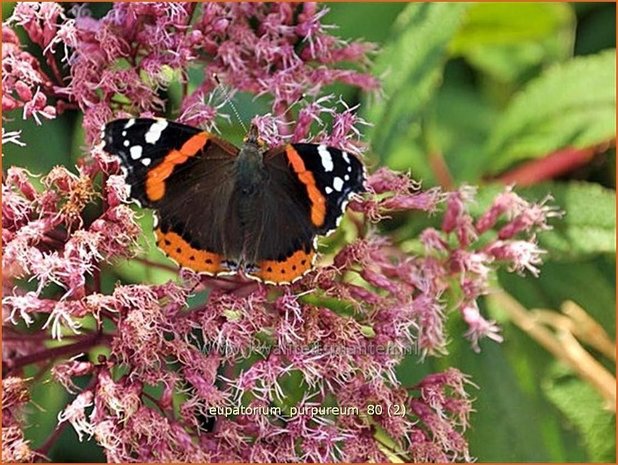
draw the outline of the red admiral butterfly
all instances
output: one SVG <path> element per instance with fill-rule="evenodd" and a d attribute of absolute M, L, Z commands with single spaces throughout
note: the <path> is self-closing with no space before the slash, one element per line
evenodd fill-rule
<path fill-rule="evenodd" d="M 213 276 L 241 272 L 250 277 L 267 283 L 282 284 L 295 281 L 311 269 L 315 261 L 317 236 L 326 234 L 335 229 L 351 196 L 364 190 L 364 169 L 362 163 L 354 156 L 338 149 L 317 144 L 289 144 L 269 151 L 259 138 L 255 127 L 251 128 L 240 149 L 224 140 L 197 128 L 161 119 L 139 119 L 115 120 L 105 126 L 102 135 L 105 151 L 120 158 L 126 180 L 131 188 L 131 197 L 141 205 L 155 210 L 155 233 L 158 247 L 181 266 Z"/>

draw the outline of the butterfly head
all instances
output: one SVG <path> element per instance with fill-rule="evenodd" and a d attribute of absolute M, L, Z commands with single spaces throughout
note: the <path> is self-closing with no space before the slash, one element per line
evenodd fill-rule
<path fill-rule="evenodd" d="M 260 152 L 264 152 L 268 149 L 267 145 L 265 141 L 259 137 L 259 132 L 256 124 L 251 124 L 250 128 L 248 132 L 243 141 L 245 145 L 250 145 L 254 146 L 258 148 Z"/>

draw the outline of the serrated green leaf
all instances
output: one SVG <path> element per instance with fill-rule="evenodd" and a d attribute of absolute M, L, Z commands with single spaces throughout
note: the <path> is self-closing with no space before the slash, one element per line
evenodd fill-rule
<path fill-rule="evenodd" d="M 441 80 L 443 66 L 446 60 L 447 45 L 459 26 L 463 14 L 469 6 L 465 4 L 427 3 L 410 4 L 399 16 L 394 27 L 394 37 L 387 44 L 376 59 L 373 71 L 377 76 L 383 76 L 383 89 L 385 97 L 371 102 L 366 108 L 365 116 L 373 125 L 369 135 L 373 149 L 383 161 L 389 158 L 395 147 L 405 146 L 408 151 L 414 149 L 410 146 L 419 145 L 421 110 L 431 97 Z"/>
<path fill-rule="evenodd" d="M 592 56 L 578 57 L 565 64 L 554 66 L 530 83 L 511 103 L 496 126 L 488 143 L 486 152 L 489 173 L 497 173 L 514 163 L 525 159 L 542 157 L 558 149 L 566 147 L 584 148 L 608 141 L 615 137 L 616 80 L 615 65 L 615 48 Z"/>
<path fill-rule="evenodd" d="M 451 43 L 451 52 L 456 56 L 463 56 L 474 66 L 502 81 L 513 81 L 534 66 L 551 63 L 567 58 L 572 49 L 574 37 L 574 14 L 570 5 L 555 3 L 478 3 L 471 7 L 461 28 Z"/>
<path fill-rule="evenodd" d="M 463 53 L 481 44 L 510 44 L 528 40 L 536 40 L 541 39 L 570 23 L 572 19 L 572 9 L 570 5 L 561 4 L 541 3 L 524 4 L 518 3 L 479 3 L 473 5 L 468 12 L 460 30 L 453 40 L 451 50 L 455 53 Z"/>
<path fill-rule="evenodd" d="M 565 380 L 556 379 L 544 384 L 545 394 L 561 411 L 564 415 L 580 432 L 588 451 L 590 461 L 611 463 L 615 460 L 616 448 L 616 430 L 615 415 L 603 408 L 603 401 L 599 394 L 588 384 L 576 378 L 569 378 Z"/>

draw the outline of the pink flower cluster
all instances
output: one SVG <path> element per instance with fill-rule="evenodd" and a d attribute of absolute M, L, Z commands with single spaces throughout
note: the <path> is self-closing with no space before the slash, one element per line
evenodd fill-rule
<path fill-rule="evenodd" d="M 26 381 L 19 377 L 4 377 L 2 381 L 2 463 L 19 462 L 33 462 L 37 455 L 30 447 L 29 442 L 25 439 L 22 427 L 22 417 L 23 413 L 22 408 L 30 399 L 28 388 Z"/>
<path fill-rule="evenodd" d="M 458 310 L 470 329 L 466 334 L 476 349 L 482 336 L 500 341 L 497 325 L 481 316 L 476 300 L 488 292 L 488 279 L 499 265 L 536 274 L 541 252 L 534 242 L 534 232 L 547 228 L 546 219 L 556 213 L 544 204 L 530 204 L 508 189 L 477 219 L 467 211 L 475 193 L 468 187 L 448 194 L 436 189 L 425 190 L 405 176 L 380 168 L 367 181 L 368 194 L 350 203 L 349 240 L 312 272 L 293 285 L 276 288 L 243 280 L 205 278 L 183 270 L 178 281 L 158 285 L 118 283 L 108 292 L 102 281 L 117 260 L 131 258 L 156 267 L 140 257 L 135 243 L 141 232 L 132 209 L 126 205 L 128 190 L 119 174 L 118 162 L 95 149 L 78 165 L 76 174 L 59 166 L 36 182 L 24 169 L 9 168 L 3 182 L 3 374 L 3 460 L 20 461 L 46 454 L 58 431 L 70 424 L 81 439 L 95 439 L 111 462 L 347 462 L 386 461 L 394 455 L 405 461 L 471 461 L 464 435 L 472 408 L 465 387 L 471 382 L 454 368 L 429 376 L 412 386 L 402 386 L 394 371 L 404 357 L 446 352 L 444 320 L 448 311 Z M 333 98 L 320 96 L 323 86 L 339 80 L 369 90 L 378 82 L 362 71 L 370 45 L 344 42 L 327 33 L 321 22 L 324 11 L 313 4 L 185 3 L 116 3 L 102 19 L 93 19 L 82 6 L 68 13 L 58 4 L 18 4 L 2 35 L 15 37 L 9 26 L 21 25 L 49 62 L 54 59 L 63 82 L 37 87 L 57 106 L 63 101 L 83 111 L 88 141 L 93 141 L 102 123 L 127 113 L 147 115 L 164 111 L 163 90 L 177 80 L 185 90 L 178 110 L 181 120 L 211 126 L 220 110 L 212 97 L 214 72 L 233 90 L 272 97 L 272 113 L 255 119 L 265 139 L 272 143 L 309 139 L 314 124 L 322 128 L 312 139 L 359 151 L 356 110 L 340 102 L 341 111 L 333 110 Z M 29 398 L 23 369 L 34 366 L 45 372 L 51 363 L 52 378 L 75 396 L 58 416 L 58 428 L 39 450 L 32 451 L 22 432 L 21 409 Z M 424 230 L 416 253 L 405 252 L 398 241 L 379 232 L 379 221 L 404 212 L 432 213 L 445 210 L 441 227 Z M 17 60 L 2 88 L 13 108 L 26 107 L 28 95 L 18 92 L 19 73 L 37 69 L 33 76 L 47 82 L 35 60 L 14 40 L 11 59 Z M 189 92 L 187 74 L 191 67 L 202 71 L 203 81 Z M 94 362 L 75 357 L 97 348 L 107 350 Z M 453 309 L 445 306 L 447 292 L 459 297 Z M 76 377 L 89 377 L 88 385 L 80 391 L 74 382 Z M 330 128 L 323 124 L 325 114 L 333 116 Z M 48 345 L 53 339 L 66 341 L 63 345 Z M 41 82 L 27 81 L 30 90 Z M 389 447 L 378 436 L 387 435 Z"/>
<path fill-rule="evenodd" d="M 320 20 L 326 11 L 313 3 L 191 3 L 123 2 L 115 4 L 110 12 L 99 20 L 92 18 L 85 7 L 74 7 L 69 14 L 57 3 L 19 3 L 3 29 L 3 111 L 24 106 L 24 117 L 54 117 L 58 110 L 77 105 L 83 111 L 87 142 L 95 141 L 102 125 L 115 115 L 138 114 L 145 116 L 166 111 L 161 94 L 175 78 L 182 83 L 185 94 L 179 108 L 167 108 L 167 112 L 178 113 L 180 121 L 197 126 L 214 126 L 220 103 L 213 101 L 211 92 L 216 85 L 215 75 L 233 92 L 240 91 L 272 96 L 273 114 L 279 116 L 304 96 L 310 101 L 317 97 L 325 85 L 342 82 L 368 90 L 377 89 L 378 81 L 363 70 L 367 62 L 365 57 L 372 45 L 359 42 L 347 43 L 329 34 Z M 18 39 L 9 26 L 22 25 L 33 43 L 39 46 L 54 73 L 53 78 L 46 77 L 32 54 L 23 51 Z M 302 112 L 303 118 L 310 120 L 320 117 L 320 112 L 333 110 L 309 104 Z M 200 82 L 188 93 L 190 68 L 201 73 Z M 286 121 L 277 119 L 278 133 L 287 131 Z M 58 99 L 55 107 L 47 102 L 48 94 Z M 350 117 L 336 115 L 344 126 Z M 60 63 L 56 56 L 61 47 L 64 53 Z"/>

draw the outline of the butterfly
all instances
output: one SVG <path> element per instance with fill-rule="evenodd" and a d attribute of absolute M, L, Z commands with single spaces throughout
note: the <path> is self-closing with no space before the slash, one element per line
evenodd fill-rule
<path fill-rule="evenodd" d="M 163 119 L 133 118 L 113 120 L 102 130 L 103 150 L 119 158 L 132 198 L 142 206 L 153 209 L 155 214 L 155 234 L 157 245 L 170 258 L 183 267 L 212 276 L 241 273 L 250 278 L 273 284 L 288 284 L 297 280 L 314 267 L 317 249 L 317 238 L 336 229 L 351 197 L 364 192 L 365 170 L 360 160 L 352 154 L 326 145 L 299 143 L 269 149 L 261 140 L 256 127 L 251 127 L 240 148 L 215 135 L 197 128 Z"/>

